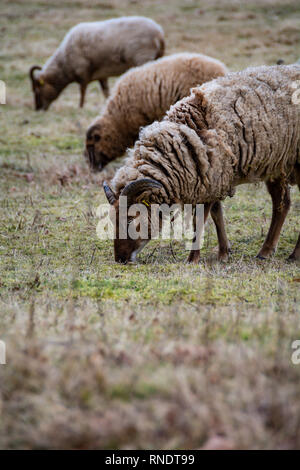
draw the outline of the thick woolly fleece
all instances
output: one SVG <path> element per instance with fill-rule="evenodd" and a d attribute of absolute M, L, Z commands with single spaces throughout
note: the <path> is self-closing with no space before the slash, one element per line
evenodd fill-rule
<path fill-rule="evenodd" d="M 97 80 L 119 75 L 131 68 L 162 56 L 164 51 L 164 33 L 160 25 L 151 19 L 143 17 L 123 17 L 104 21 L 81 23 L 72 28 L 67 34 L 56 51 L 45 64 L 40 72 L 36 72 L 36 78 L 44 77 L 58 89 L 62 88 L 73 81 L 87 83 L 93 80 Z"/>
<path fill-rule="evenodd" d="M 112 160 L 122 155 L 128 147 L 132 146 L 138 137 L 140 128 L 162 118 L 170 106 L 189 94 L 191 89 L 195 86 L 200 85 L 212 79 L 226 74 L 227 70 L 224 64 L 217 60 L 201 54 L 187 53 L 180 53 L 166 57 L 131 70 L 121 77 L 116 84 L 101 114 L 90 126 L 89 130 L 96 127 L 101 137 L 100 146 L 98 150 L 104 153 L 108 159 Z"/>
<path fill-rule="evenodd" d="M 124 165 L 116 174 L 112 183 L 117 195 L 129 182 L 142 178 L 152 178 L 162 183 L 163 187 L 143 194 L 141 198 L 147 195 L 150 201 L 160 203 L 202 203 L 216 201 L 232 194 L 235 186 L 239 184 L 271 180 L 280 177 L 291 181 L 296 162 L 300 163 L 300 106 L 293 103 L 292 96 L 295 90 L 295 82 L 300 79 L 300 64 L 286 66 L 262 67 L 250 68 L 238 73 L 232 73 L 193 89 L 192 94 L 171 107 L 164 120 L 160 123 L 156 122 L 144 129 Z"/>

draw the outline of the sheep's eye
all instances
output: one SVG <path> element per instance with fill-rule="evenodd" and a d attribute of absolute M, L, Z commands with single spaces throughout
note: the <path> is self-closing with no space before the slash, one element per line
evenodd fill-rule
<path fill-rule="evenodd" d="M 95 133 L 94 138 L 95 142 L 99 142 L 100 140 L 100 135 L 96 134 Z"/>

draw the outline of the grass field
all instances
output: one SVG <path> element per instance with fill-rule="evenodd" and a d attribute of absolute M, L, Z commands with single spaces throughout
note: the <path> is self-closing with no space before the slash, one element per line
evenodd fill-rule
<path fill-rule="evenodd" d="M 300 1 L 252 0 L 248 1 L 76 0 L 23 0 L 16 1 L 0 0 L 0 79 L 7 83 L 7 105 L 0 105 L 0 218 L 0 337 L 7 345 L 7 364 L 0 367 L 0 448 L 120 448 L 124 449 L 257 448 L 300 448 L 300 366 L 292 363 L 292 342 L 300 338 L 300 265 L 285 262 L 295 244 L 299 230 L 300 196 L 295 187 L 292 192 L 293 205 L 284 227 L 276 255 L 266 262 L 255 258 L 267 231 L 271 212 L 270 199 L 262 185 L 241 186 L 234 197 L 224 202 L 228 235 L 232 244 L 232 256 L 226 265 L 216 262 L 216 234 L 210 221 L 207 227 L 201 263 L 195 266 L 185 264 L 186 252 L 182 243 L 153 242 L 139 255 L 139 265 L 120 266 L 114 263 L 112 242 L 97 239 L 95 210 L 104 199 L 101 182 L 110 178 L 121 161 L 117 162 L 100 175 L 91 175 L 82 156 L 85 130 L 105 102 L 96 82 L 89 86 L 85 109 L 78 109 L 79 89 L 72 84 L 46 113 L 34 111 L 28 73 L 30 65 L 41 64 L 54 51 L 69 28 L 79 22 L 135 14 L 151 16 L 165 28 L 168 53 L 187 50 L 201 52 L 221 59 L 234 71 L 250 65 L 273 64 L 281 57 L 289 64 L 300 57 L 299 27 L 300 21 Z"/>

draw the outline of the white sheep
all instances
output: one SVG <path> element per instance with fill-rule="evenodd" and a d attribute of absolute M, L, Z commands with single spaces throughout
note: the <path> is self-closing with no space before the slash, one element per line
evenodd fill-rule
<path fill-rule="evenodd" d="M 164 52 L 164 33 L 160 25 L 151 19 L 143 17 L 122 17 L 104 21 L 81 23 L 72 28 L 66 35 L 59 47 L 42 68 L 38 66 L 31 67 L 30 74 L 35 100 L 35 106 L 36 110 L 42 109 L 47 110 L 52 101 L 56 99 L 66 86 L 73 82 L 79 83 L 81 95 L 79 106 L 83 106 L 87 85 L 94 80 L 99 81 L 105 96 L 109 93 L 107 78 L 113 76 L 118 76 L 130 68 L 143 64 L 148 61 L 154 60 L 162 56 Z"/>

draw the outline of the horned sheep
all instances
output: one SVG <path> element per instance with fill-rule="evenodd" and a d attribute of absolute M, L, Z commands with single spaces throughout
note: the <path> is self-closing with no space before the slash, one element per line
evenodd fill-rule
<path fill-rule="evenodd" d="M 212 79 L 226 74 L 227 70 L 224 64 L 217 60 L 201 54 L 189 53 L 178 53 L 155 61 L 129 71 L 118 80 L 101 114 L 90 126 L 86 135 L 86 150 L 85 154 L 88 158 L 92 169 L 100 171 L 109 162 L 122 155 L 128 147 L 132 146 L 138 137 L 140 128 L 162 118 L 170 106 L 189 94 L 192 87 L 202 84 Z"/>
<path fill-rule="evenodd" d="M 132 67 L 138 66 L 161 57 L 164 52 L 164 33 L 160 25 L 151 19 L 143 17 L 122 17 L 103 21 L 80 23 L 71 29 L 66 35 L 59 47 L 42 68 L 36 65 L 31 68 L 29 73 L 31 78 L 36 110 L 42 109 L 47 110 L 50 105 L 71 82 L 79 82 L 81 95 L 79 106 L 83 106 L 87 85 L 94 80 L 98 80 L 106 98 L 109 92 L 107 78 L 114 76 L 118 76 Z"/>
<path fill-rule="evenodd" d="M 219 78 L 192 90 L 192 94 L 172 106 L 163 121 L 154 123 L 143 130 L 125 165 L 117 171 L 112 183 L 113 189 L 104 183 L 104 188 L 109 201 L 118 210 L 120 195 L 126 195 L 129 203 L 146 202 L 149 211 L 152 203 L 163 203 L 172 204 L 179 201 L 183 204 L 204 204 L 207 208 L 234 192 L 236 186 L 245 183 L 265 182 L 272 198 L 273 214 L 269 232 L 259 255 L 263 258 L 273 253 L 277 245 L 281 229 L 290 206 L 289 184 L 296 184 L 300 187 L 300 118 L 299 105 L 293 101 L 294 85 L 300 78 L 300 64 L 251 68 Z M 133 260 L 137 252 L 147 243 L 148 239 L 120 240 L 115 239 L 115 260 L 123 262 Z M 290 259 L 300 260 L 300 235 Z M 198 261 L 198 252 L 192 261 Z"/>

